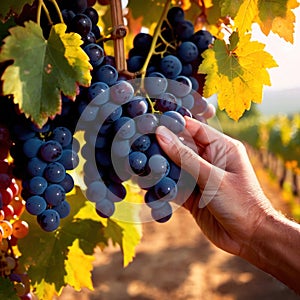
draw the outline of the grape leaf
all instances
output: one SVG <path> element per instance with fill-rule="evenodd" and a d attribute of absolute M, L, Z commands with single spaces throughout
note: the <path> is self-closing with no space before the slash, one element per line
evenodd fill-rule
<path fill-rule="evenodd" d="M 20 14 L 25 4 L 33 5 L 34 0 L 2 0 L 0 3 L 0 19 L 4 20 L 11 12 L 13 12 L 17 14 Z"/>
<path fill-rule="evenodd" d="M 280 0 L 274 1 L 265 0 L 258 1 L 258 5 L 259 13 L 257 21 L 262 31 L 267 36 L 271 31 L 277 34 L 288 42 L 293 43 L 294 39 L 293 37 L 294 29 L 295 15 L 292 11 L 292 9 L 298 8 L 299 4 L 296 0 Z"/>
<path fill-rule="evenodd" d="M 73 287 L 76 291 L 80 291 L 83 286 L 93 291 L 93 284 L 91 278 L 91 272 L 93 268 L 92 262 L 96 259 L 93 255 L 86 255 L 81 249 L 77 238 L 69 248 L 68 258 L 65 263 L 65 267 L 67 274 L 65 278 L 69 285 Z M 80 264 L 83 268 L 79 267 L 78 262 L 80 262 Z"/>
<path fill-rule="evenodd" d="M 21 254 L 20 260 L 23 264 L 28 266 L 28 273 L 31 279 L 31 283 L 36 290 L 36 295 L 42 299 L 52 299 L 54 295 L 59 294 L 65 285 L 69 284 L 78 289 L 82 283 L 87 284 L 87 287 L 92 287 L 89 283 L 91 273 L 85 281 L 81 281 L 81 277 L 77 273 L 78 272 L 86 272 L 85 265 L 79 265 L 76 274 L 69 269 L 73 266 L 73 262 L 68 262 L 71 249 L 71 261 L 73 261 L 75 255 L 79 255 L 86 256 L 87 260 L 94 253 L 94 249 L 100 242 L 103 245 L 107 244 L 103 229 L 104 227 L 101 223 L 87 218 L 83 219 L 74 218 L 83 207 L 91 206 L 90 202 L 86 202 L 82 194 L 77 189 L 77 193 L 68 197 L 71 207 L 71 214 L 65 219 L 61 220 L 61 226 L 56 232 L 50 233 L 44 232 L 37 223 L 35 218 L 27 213 L 22 214 L 22 218 L 30 224 L 30 231 L 29 235 L 18 243 Z M 75 250 L 77 243 L 81 250 Z M 78 242 L 74 243 L 78 238 Z"/>
<path fill-rule="evenodd" d="M 14 60 L 13 64 L 7 67 L 2 77 L 3 82 L 3 91 L 4 95 L 13 94 L 15 103 L 19 105 L 20 109 L 36 123 L 41 126 L 51 117 L 60 112 L 61 108 L 61 92 L 70 97 L 75 98 L 78 88 L 78 84 L 88 86 L 91 80 L 91 76 L 90 71 L 91 67 L 88 61 L 88 57 L 80 47 L 82 42 L 79 35 L 72 33 L 65 33 L 66 29 L 66 25 L 62 24 L 57 24 L 53 26 L 48 40 L 44 39 L 40 26 L 31 21 L 25 23 L 25 27 L 17 26 L 10 29 L 11 35 L 6 38 L 0 54 L 0 62 L 10 60 Z"/>
<path fill-rule="evenodd" d="M 133 259 L 135 255 L 135 248 L 140 242 L 142 233 L 139 215 L 140 211 L 140 206 L 136 204 L 144 202 L 143 194 L 140 193 L 140 189 L 135 187 L 131 182 L 127 183 L 124 183 L 126 188 L 127 193 L 124 200 L 115 204 L 116 208 L 114 215 L 109 219 L 102 218 L 96 213 L 93 205 L 87 205 L 80 210 L 76 215 L 75 218 L 89 218 L 100 223 L 104 226 L 103 230 L 105 238 L 102 242 L 97 244 L 102 248 L 107 245 L 106 240 L 111 239 L 113 243 L 119 245 L 123 254 L 123 266 L 126 267 Z"/>
<path fill-rule="evenodd" d="M 244 0 L 244 1 L 240 6 L 236 15 L 234 18 L 234 22 L 235 28 L 237 28 L 239 32 L 240 36 L 247 32 L 251 30 L 252 24 L 258 13 L 257 2 L 259 0 Z"/>
<path fill-rule="evenodd" d="M 243 0 L 224 0 L 220 2 L 221 8 L 221 15 L 223 16 L 227 16 L 227 15 L 233 18 L 235 17 L 240 7 L 243 2 Z"/>
<path fill-rule="evenodd" d="M 235 32 L 235 37 L 231 36 L 231 44 L 225 45 L 224 41 L 217 41 L 212 48 L 205 51 L 203 54 L 204 59 L 199 68 L 199 72 L 207 74 L 204 89 L 204 97 L 209 97 L 214 94 L 218 93 L 218 105 L 221 110 L 225 109 L 228 115 L 235 120 L 239 119 L 246 110 L 250 110 L 251 102 L 260 103 L 262 98 L 262 90 L 264 85 L 271 85 L 269 74 L 266 69 L 278 66 L 272 56 L 264 50 L 265 45 L 255 41 L 250 41 L 252 35 L 248 34 L 240 36 L 238 42 Z"/>
<path fill-rule="evenodd" d="M 16 295 L 16 291 L 14 290 L 14 286 L 12 282 L 7 278 L 0 276 L 0 299 L 18 300 L 20 300 L 20 298 Z"/>

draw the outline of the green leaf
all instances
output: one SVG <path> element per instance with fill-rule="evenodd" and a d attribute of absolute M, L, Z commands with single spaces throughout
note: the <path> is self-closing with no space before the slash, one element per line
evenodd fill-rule
<path fill-rule="evenodd" d="M 3 23 L 4 22 L 0 22 L 0 46 L 2 46 L 3 40 L 3 39 L 9 35 L 9 28 L 10 28 L 16 25 L 16 24 L 13 17 L 12 17 L 7 20 L 7 21 Z"/>
<path fill-rule="evenodd" d="M 231 80 L 236 77 L 240 76 L 243 74 L 243 70 L 240 65 L 237 57 L 234 52 L 233 52 L 229 49 L 235 49 L 237 44 L 238 40 L 235 35 L 232 39 L 233 44 L 229 43 L 228 47 L 223 40 L 216 40 L 213 47 L 215 54 L 216 59 L 219 73 L 226 76 Z"/>
<path fill-rule="evenodd" d="M 18 14 L 20 14 L 25 4 L 33 5 L 34 0 L 2 0 L 0 3 L 0 19 L 4 19 L 12 12 Z"/>
<path fill-rule="evenodd" d="M 259 17 L 262 22 L 266 22 L 269 19 L 273 20 L 276 17 L 285 17 L 287 9 L 287 4 L 288 0 L 258 0 Z"/>
<path fill-rule="evenodd" d="M 11 35 L 6 38 L 0 54 L 0 62 L 10 60 L 14 60 L 13 64 L 7 67 L 2 77 L 3 82 L 3 91 L 4 95 L 12 94 L 14 97 L 14 102 L 18 104 L 21 110 L 37 124 L 41 126 L 50 118 L 61 112 L 61 92 L 71 98 L 75 98 L 79 85 L 89 86 L 91 79 L 90 71 L 91 67 L 88 61 L 88 57 L 80 46 L 82 42 L 80 36 L 75 33 L 65 33 L 66 29 L 66 24 L 57 24 L 53 26 L 48 40 L 44 39 L 41 28 L 38 24 L 30 21 L 25 23 L 25 27 L 17 26 L 10 29 Z"/>
<path fill-rule="evenodd" d="M 229 40 L 230 44 L 228 45 L 228 49 L 229 51 L 233 51 L 235 50 L 237 46 L 239 41 L 239 37 L 238 32 L 234 31 L 236 32 L 234 32 L 230 35 Z"/>
<path fill-rule="evenodd" d="M 0 299 L 18 300 L 20 300 L 20 298 L 16 295 L 16 291 L 14 290 L 14 286 L 12 282 L 7 278 L 5 278 L 0 276 Z"/>
<path fill-rule="evenodd" d="M 82 194 L 77 189 L 77 193 L 67 198 L 72 208 L 69 216 L 61 221 L 61 225 L 57 231 L 49 233 L 43 231 L 37 223 L 36 218 L 26 213 L 22 214 L 23 219 L 27 221 L 30 225 L 30 232 L 27 237 L 19 241 L 19 249 L 22 254 L 20 261 L 28 266 L 28 273 L 31 279 L 32 284 L 36 290 L 37 295 L 42 299 L 52 299 L 54 294 L 59 294 L 64 286 L 68 284 L 72 285 L 78 289 L 82 281 L 76 282 L 76 277 L 70 273 L 70 263 L 66 269 L 66 265 L 69 259 L 70 251 L 74 247 L 74 242 L 78 239 L 78 245 L 81 249 L 80 255 L 85 255 L 89 256 L 93 255 L 95 247 L 99 244 L 107 244 L 107 240 L 104 234 L 104 226 L 99 222 L 89 219 L 80 219 L 73 217 L 79 213 L 81 208 L 87 206 L 91 206 L 90 202 L 86 202 Z M 72 259 L 75 255 L 71 252 Z"/>
<path fill-rule="evenodd" d="M 241 5 L 244 1 L 242 0 L 224 0 L 220 2 L 221 8 L 221 12 L 222 16 L 227 16 L 227 15 L 233 18 L 235 17 Z"/>

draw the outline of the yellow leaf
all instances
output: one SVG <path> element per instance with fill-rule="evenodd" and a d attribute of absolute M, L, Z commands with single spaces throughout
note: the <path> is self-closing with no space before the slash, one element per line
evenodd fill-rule
<path fill-rule="evenodd" d="M 57 293 L 56 291 L 55 284 L 53 283 L 50 284 L 44 281 L 46 280 L 42 279 L 40 283 L 35 286 L 34 287 L 35 292 L 33 293 L 41 300 L 51 300 L 60 293 Z"/>
<path fill-rule="evenodd" d="M 299 6 L 299 2 L 296 0 L 265 0 L 258 2 L 259 13 L 257 19 L 257 23 L 259 24 L 262 31 L 267 36 L 271 31 L 277 34 L 288 42 L 293 43 L 294 39 L 293 37 L 294 31 L 295 14 L 291 11 Z"/>
<path fill-rule="evenodd" d="M 218 105 L 221 110 L 225 109 L 228 115 L 236 121 L 243 115 L 244 111 L 250 109 L 251 102 L 260 103 L 262 99 L 262 91 L 264 85 L 271 85 L 269 74 L 266 69 L 277 66 L 272 56 L 268 53 L 264 51 L 264 44 L 254 41 L 250 41 L 251 35 L 247 34 L 237 39 L 235 34 L 235 39 L 231 39 L 232 45 L 224 45 L 225 43 L 221 41 L 215 44 L 213 48 L 204 52 L 204 60 L 199 69 L 200 72 L 207 74 L 204 89 L 204 97 L 209 97 L 214 94 L 218 93 Z"/>
<path fill-rule="evenodd" d="M 66 282 L 73 287 L 76 291 L 80 291 L 84 287 L 93 290 L 93 286 L 91 278 L 91 273 L 93 266 L 94 256 L 85 254 L 81 249 L 79 245 L 79 241 L 77 238 L 69 248 L 68 258 L 65 262 L 65 269 L 67 273 L 66 277 Z"/>
<path fill-rule="evenodd" d="M 247 32 L 251 30 L 252 24 L 258 13 L 257 4 L 257 0 L 245 0 L 240 7 L 234 19 L 234 26 L 238 31 L 240 35 L 242 35 Z"/>

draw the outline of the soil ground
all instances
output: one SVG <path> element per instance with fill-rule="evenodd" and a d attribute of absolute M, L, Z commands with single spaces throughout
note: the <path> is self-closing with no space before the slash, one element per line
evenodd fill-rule
<path fill-rule="evenodd" d="M 300 299 L 300 296 L 296 295 L 284 285 L 269 275 L 261 271 L 240 258 L 231 255 L 217 248 L 208 241 L 198 228 L 193 219 L 186 210 L 182 208 L 176 211 L 169 222 L 161 225 L 155 222 L 147 223 L 143 226 L 143 238 L 136 250 L 136 256 L 133 262 L 126 268 L 122 269 L 122 256 L 118 248 L 111 246 L 105 249 L 105 251 L 96 253 L 95 268 L 93 272 L 94 291 L 83 290 L 79 293 L 67 287 L 58 299 L 63 300 L 158 300 L 164 299 L 181 300 L 291 300 Z M 266 171 L 262 169 L 260 162 L 253 157 L 252 161 L 258 177 L 265 192 L 275 207 L 287 215 L 291 215 L 283 199 L 281 191 L 275 182 L 271 180 Z"/>

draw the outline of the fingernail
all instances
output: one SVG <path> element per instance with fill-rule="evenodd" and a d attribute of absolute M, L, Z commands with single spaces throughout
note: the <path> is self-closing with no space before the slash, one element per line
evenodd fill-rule
<path fill-rule="evenodd" d="M 171 143 L 173 139 L 173 138 L 169 131 L 166 127 L 162 126 L 159 126 L 157 129 L 157 133 L 160 140 L 164 142 L 166 144 Z"/>

